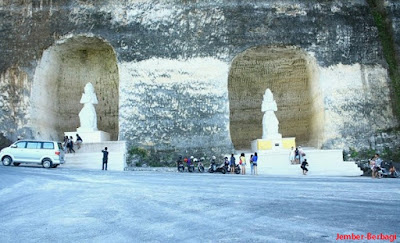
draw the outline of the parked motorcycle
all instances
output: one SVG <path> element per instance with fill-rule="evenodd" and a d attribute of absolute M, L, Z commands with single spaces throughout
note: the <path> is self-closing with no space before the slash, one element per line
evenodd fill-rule
<path fill-rule="evenodd" d="M 236 174 L 240 174 L 241 173 L 241 169 L 239 164 L 238 163 L 235 167 L 235 170 L 234 170 Z"/>
<path fill-rule="evenodd" d="M 209 173 L 220 172 L 223 174 L 227 173 L 226 172 L 226 170 L 224 164 L 222 164 L 219 166 L 217 166 L 215 162 L 213 164 L 212 162 L 208 170 Z"/>
<path fill-rule="evenodd" d="M 178 160 L 177 161 L 177 168 L 179 172 L 184 172 L 184 165 L 182 159 L 183 161 L 182 156 L 179 156 Z"/>
<path fill-rule="evenodd" d="M 235 168 L 234 171 L 236 174 L 240 174 L 241 173 L 241 169 L 238 163 L 236 166 L 235 164 Z M 230 168 L 231 169 L 225 162 L 224 166 L 226 171 L 230 172 Z"/>
<path fill-rule="evenodd" d="M 180 172 L 184 172 L 184 166 L 183 162 L 179 162 L 178 167 L 178 171 Z"/>
<path fill-rule="evenodd" d="M 201 173 L 203 173 L 205 169 L 204 168 L 203 161 L 205 160 L 203 156 L 198 163 L 198 171 Z"/>
<path fill-rule="evenodd" d="M 208 170 L 209 174 L 210 173 L 216 172 L 217 167 L 216 165 L 215 156 L 213 156 L 211 162 L 210 161 L 210 166 Z"/>

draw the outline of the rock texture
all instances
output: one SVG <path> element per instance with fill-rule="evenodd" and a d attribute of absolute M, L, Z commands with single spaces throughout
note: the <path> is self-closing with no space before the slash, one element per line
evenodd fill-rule
<path fill-rule="evenodd" d="M 277 116 L 282 125 L 281 133 L 285 136 L 296 136 L 301 144 L 326 148 L 341 148 L 352 145 L 368 146 L 368 138 L 376 131 L 398 126 L 390 104 L 390 83 L 379 37 L 368 4 L 361 0 L 344 3 L 340 1 L 241 1 L 237 0 L 193 1 L 170 0 L 166 1 L 132 0 L 123 1 L 99 0 L 88 1 L 72 0 L 15 1 L 3 0 L 0 4 L 0 74 L 2 94 L 0 98 L 0 132 L 10 139 L 22 134 L 26 137 L 57 138 L 62 132 L 78 126 L 79 99 L 83 85 L 90 81 L 97 84 L 99 100 L 103 98 L 100 110 L 99 128 L 112 133 L 114 139 L 127 140 L 130 145 L 158 151 L 191 154 L 222 154 L 231 152 L 234 148 L 245 149 L 248 140 L 260 135 L 262 113 L 257 105 L 261 105 L 262 95 L 267 87 L 279 94 L 275 96 L 280 112 Z M 386 1 L 396 27 L 397 21 L 398 2 Z M 400 34 L 394 32 L 397 45 Z"/>
<path fill-rule="evenodd" d="M 390 21 L 392 25 L 393 36 L 395 43 L 397 57 L 399 61 L 400 45 L 400 2 L 391 0 L 392 1 L 385 0 L 384 3 L 385 9 L 389 17 L 389 21 Z"/>

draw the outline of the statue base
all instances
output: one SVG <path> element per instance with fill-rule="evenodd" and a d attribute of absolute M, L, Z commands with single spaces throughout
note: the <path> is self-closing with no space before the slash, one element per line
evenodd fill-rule
<path fill-rule="evenodd" d="M 252 151 L 275 150 L 290 149 L 292 148 L 290 147 L 296 147 L 295 138 L 296 137 L 281 138 L 277 137 L 277 138 L 257 139 L 252 141 L 251 143 L 251 147 Z"/>
<path fill-rule="evenodd" d="M 97 143 L 105 141 L 110 141 L 110 134 L 106 132 L 97 130 L 98 131 L 83 131 L 78 128 L 76 132 L 64 132 L 65 136 L 69 136 L 68 137 L 72 136 L 75 142 L 76 138 L 76 134 L 79 134 L 83 141 L 83 143 Z"/>

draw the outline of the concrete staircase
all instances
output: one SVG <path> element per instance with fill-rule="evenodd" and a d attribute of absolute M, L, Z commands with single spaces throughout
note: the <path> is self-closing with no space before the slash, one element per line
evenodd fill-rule
<path fill-rule="evenodd" d="M 359 176 L 363 174 L 362 170 L 353 162 L 347 161 L 343 161 L 342 152 L 341 150 L 327 150 L 307 149 L 303 149 L 306 155 L 307 160 L 309 164 L 308 168 L 309 170 L 308 175 L 331 176 Z M 259 151 L 258 154 L 259 157 L 258 162 L 258 174 L 275 175 L 302 175 L 302 170 L 299 164 L 291 165 L 289 158 L 289 150 L 278 150 L 276 151 Z M 247 164 L 246 169 L 246 173 L 250 173 L 250 169 L 249 158 L 252 153 L 249 151 L 238 151 L 235 155 L 237 163 L 238 162 L 240 153 L 245 153 Z"/>
<path fill-rule="evenodd" d="M 83 143 L 80 149 L 74 146 L 75 153 L 67 153 L 65 159 L 66 157 L 66 163 L 61 167 L 70 168 L 83 169 L 102 170 L 102 161 L 103 153 L 101 152 L 106 146 L 109 152 L 108 161 L 108 170 L 123 171 L 125 167 L 126 155 L 126 141 L 105 141 L 107 142 L 95 143 Z"/>

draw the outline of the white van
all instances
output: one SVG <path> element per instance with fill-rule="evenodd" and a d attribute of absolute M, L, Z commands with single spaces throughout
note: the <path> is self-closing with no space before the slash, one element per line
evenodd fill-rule
<path fill-rule="evenodd" d="M 20 165 L 20 163 L 35 164 L 41 165 L 45 168 L 55 168 L 59 165 L 65 163 L 64 156 L 65 156 L 62 144 L 60 142 L 52 141 L 20 140 L 5 148 L 0 151 L 0 158 L 4 166 L 8 166 L 12 164 L 16 166 Z"/>

